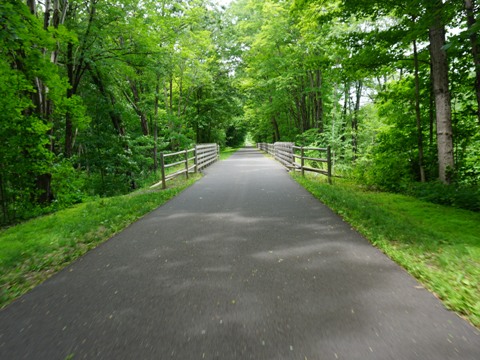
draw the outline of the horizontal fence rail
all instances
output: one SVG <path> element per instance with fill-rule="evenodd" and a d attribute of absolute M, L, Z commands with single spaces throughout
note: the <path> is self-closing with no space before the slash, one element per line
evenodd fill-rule
<path fill-rule="evenodd" d="M 300 147 L 288 142 L 277 142 L 273 144 L 263 143 L 257 143 L 257 148 L 273 156 L 286 167 L 293 170 L 300 171 L 304 177 L 305 171 L 319 173 L 328 176 L 328 182 L 331 183 L 332 173 L 332 159 L 330 146 L 325 148 L 313 147 Z M 317 157 L 319 153 L 324 155 L 324 157 Z M 323 168 L 323 164 L 326 164 L 326 169 Z"/>
<path fill-rule="evenodd" d="M 219 154 L 219 145 L 214 143 L 212 144 L 200 144 L 195 146 L 196 163 L 195 161 L 197 171 L 205 167 L 218 160 Z"/>
<path fill-rule="evenodd" d="M 274 144 L 262 143 L 258 143 L 257 146 L 259 149 L 265 152 L 266 152 L 272 156 L 275 156 Z"/>
<path fill-rule="evenodd" d="M 166 182 L 184 173 L 187 180 L 189 177 L 189 173 L 195 172 L 195 173 L 206 167 L 219 159 L 219 155 L 220 149 L 218 144 L 198 144 L 193 148 L 172 153 L 160 152 L 160 159 L 161 181 L 151 186 L 150 189 L 161 184 L 163 189 L 166 189 Z M 175 167 L 176 171 L 167 174 L 167 169 Z"/>
<path fill-rule="evenodd" d="M 294 143 L 284 142 L 276 142 L 274 145 L 274 153 L 275 158 L 285 166 L 290 169 L 294 163 L 293 150 Z"/>

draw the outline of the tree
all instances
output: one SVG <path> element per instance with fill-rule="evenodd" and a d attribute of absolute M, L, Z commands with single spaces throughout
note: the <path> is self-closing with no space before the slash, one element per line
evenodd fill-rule
<path fill-rule="evenodd" d="M 428 12 L 434 16 L 429 26 L 430 49 L 432 73 L 432 82 L 435 99 L 437 134 L 438 163 L 439 167 L 439 180 L 445 183 L 450 183 L 453 170 L 454 170 L 453 139 L 452 121 L 451 100 L 449 85 L 449 75 L 447 57 L 445 49 L 445 39 L 444 6 L 442 0 L 432 0 L 427 7 Z"/>
<path fill-rule="evenodd" d="M 468 27 L 469 37 L 471 45 L 471 51 L 475 68 L 475 88 L 477 103 L 477 116 L 480 124 L 480 45 L 478 42 L 478 37 L 477 33 L 478 27 L 476 16 L 477 16 L 477 11 L 476 6 L 474 0 L 465 0 L 466 21 Z"/>

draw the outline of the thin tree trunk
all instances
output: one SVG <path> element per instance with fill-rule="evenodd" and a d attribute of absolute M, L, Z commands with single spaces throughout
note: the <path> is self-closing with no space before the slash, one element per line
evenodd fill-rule
<path fill-rule="evenodd" d="M 154 172 L 156 175 L 158 168 L 158 118 L 159 102 L 160 80 L 160 76 L 157 76 L 156 88 L 155 90 L 154 111 L 154 145 L 153 152 L 154 168 Z"/>
<path fill-rule="evenodd" d="M 345 143 L 346 139 L 346 130 L 348 119 L 347 119 L 350 97 L 350 85 L 348 81 L 345 81 L 344 86 L 345 86 L 344 91 L 344 101 L 342 115 L 341 139 L 342 143 Z"/>
<path fill-rule="evenodd" d="M 66 62 L 67 74 L 70 87 L 67 91 L 67 98 L 70 99 L 77 93 L 80 82 L 88 66 L 86 63 L 87 42 L 90 36 L 96 13 L 96 0 L 90 0 L 89 13 L 87 27 L 80 46 L 80 53 L 77 61 L 74 57 L 74 45 L 72 41 L 69 41 L 67 45 L 67 60 Z M 73 142 L 74 134 L 72 114 L 67 110 L 65 126 L 65 156 L 70 157 L 73 152 Z M 66 17 L 67 11 L 68 1 L 65 1 L 65 7 L 62 14 L 62 23 Z"/>
<path fill-rule="evenodd" d="M 48 89 L 40 78 L 36 77 L 33 81 L 37 91 L 32 96 L 32 101 L 35 106 L 35 114 L 46 124 L 52 125 L 52 117 L 53 105 L 48 96 Z M 53 194 L 51 188 L 51 181 L 52 177 L 50 173 L 36 175 L 35 182 L 37 193 L 32 193 L 32 198 L 37 202 L 41 204 L 47 204 L 53 200 Z M 50 21 L 50 1 L 48 0 L 44 3 L 45 10 L 43 20 L 43 29 L 47 31 Z M 36 9 L 36 0 L 27 0 L 27 4 L 32 14 L 33 15 L 37 16 Z M 53 149 L 52 139 L 46 148 L 51 152 Z M 42 52 L 45 57 L 47 54 L 47 49 L 43 49 Z M 53 125 L 48 132 L 51 136 L 53 129 Z"/>
<path fill-rule="evenodd" d="M 177 115 L 179 118 L 181 115 L 181 110 L 183 91 L 183 76 L 181 75 L 179 82 L 178 100 L 178 104 Z"/>
<path fill-rule="evenodd" d="M 170 113 L 173 114 L 173 74 L 171 78 L 170 77 L 169 88 L 169 105 Z"/>
<path fill-rule="evenodd" d="M 323 116 L 324 116 L 323 100 L 322 87 L 322 75 L 321 70 L 317 70 L 316 73 L 316 83 L 318 90 L 316 94 L 316 105 L 317 109 L 316 114 L 316 126 L 319 130 L 321 132 L 325 131 L 324 130 Z"/>
<path fill-rule="evenodd" d="M 271 117 L 271 121 L 274 132 L 274 142 L 279 141 L 280 139 L 280 135 L 279 128 L 275 115 L 272 115 Z M 274 102 L 273 101 L 272 97 L 270 95 L 270 103 Z"/>
<path fill-rule="evenodd" d="M 143 135 L 148 136 L 149 134 L 149 130 L 147 116 L 140 106 L 140 97 L 138 89 L 136 82 L 129 79 L 127 79 L 130 85 L 131 93 L 132 91 L 133 98 L 131 98 L 125 90 L 124 94 L 127 100 L 131 105 L 134 110 L 139 117 L 142 131 Z"/>
<path fill-rule="evenodd" d="M 31 14 L 36 16 L 37 15 L 36 10 L 36 0 L 27 0 L 27 5 L 29 9 Z"/>
<path fill-rule="evenodd" d="M 74 81 L 74 71 L 73 48 L 73 43 L 70 41 L 67 45 L 67 60 L 66 62 L 67 74 L 69 81 L 70 86 L 67 90 L 67 98 L 71 98 L 74 93 L 74 89 L 72 85 Z M 73 125 L 72 116 L 68 110 L 65 117 L 65 155 L 68 159 L 72 154 L 73 144 Z"/>
<path fill-rule="evenodd" d="M 478 41 L 478 36 L 476 31 L 472 30 L 472 28 L 476 23 L 475 5 L 474 0 L 465 0 L 465 7 L 467 15 L 467 23 L 470 34 L 471 50 L 473 58 L 475 68 L 476 78 L 475 83 L 475 87 L 477 102 L 477 118 L 480 123 L 480 47 Z"/>
<path fill-rule="evenodd" d="M 429 95 L 429 146 L 432 148 L 434 144 L 434 140 L 435 114 L 435 97 L 433 87 L 433 68 L 431 58 L 430 61 L 430 77 L 431 83 Z"/>
<path fill-rule="evenodd" d="M 4 189 L 4 185 L 3 180 L 2 173 L 0 170 L 0 199 L 2 210 L 3 223 L 6 224 L 8 219 L 8 203 L 6 198 L 6 194 Z"/>
<path fill-rule="evenodd" d="M 354 113 L 352 119 L 352 144 L 353 160 L 355 161 L 357 157 L 358 149 L 358 127 L 359 113 L 361 102 L 361 97 L 363 86 L 362 80 L 358 80 L 356 84 L 356 100 Z"/>
<path fill-rule="evenodd" d="M 419 69 L 419 64 L 417 46 L 416 40 L 413 41 L 414 55 L 415 79 L 415 107 L 417 130 L 418 152 L 418 161 L 420 176 L 420 181 L 425 183 L 425 173 L 423 163 L 424 154 L 423 145 L 423 136 L 421 116 L 420 107 L 420 92 Z"/>
<path fill-rule="evenodd" d="M 454 169 L 453 142 L 451 99 L 449 90 L 448 65 L 446 52 L 444 48 L 445 42 L 445 27 L 442 20 L 443 3 L 442 0 L 435 0 L 432 9 L 434 16 L 433 24 L 429 27 L 430 48 L 430 52 L 432 63 L 432 68 L 433 86 L 435 97 L 436 118 L 437 130 L 437 144 L 438 154 L 439 176 L 440 181 L 447 183 L 451 183 L 451 173 Z"/>
<path fill-rule="evenodd" d="M 118 134 L 123 137 L 126 133 L 123 124 L 121 116 L 115 111 L 116 100 L 114 95 L 111 92 L 107 91 L 100 73 L 97 69 L 93 70 L 90 66 L 88 66 L 92 79 L 94 83 L 97 87 L 99 91 L 108 103 L 110 103 L 111 107 L 108 112 L 113 124 L 114 128 Z"/>

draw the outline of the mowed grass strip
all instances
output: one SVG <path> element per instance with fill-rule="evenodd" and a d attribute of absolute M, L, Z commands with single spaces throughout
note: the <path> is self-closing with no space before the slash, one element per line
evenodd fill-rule
<path fill-rule="evenodd" d="M 359 186 L 344 180 L 335 180 L 333 185 L 328 185 L 323 177 L 308 175 L 304 178 L 295 173 L 294 178 L 316 197 L 334 210 L 376 246 L 413 275 L 427 288 L 436 294 L 448 308 L 453 310 L 469 320 L 474 326 L 480 327 L 480 213 L 432 204 L 411 197 L 388 193 L 366 191 Z"/>
<path fill-rule="evenodd" d="M 140 190 L 127 195 L 100 199 L 80 204 L 71 208 L 28 221 L 0 232 L 0 308 L 5 306 L 77 258 L 123 229 L 147 213 L 155 209 L 175 196 L 198 179 L 200 175 L 191 175 L 189 180 L 185 180 L 182 176 L 169 182 L 167 190 L 161 190 L 161 187 Z"/>

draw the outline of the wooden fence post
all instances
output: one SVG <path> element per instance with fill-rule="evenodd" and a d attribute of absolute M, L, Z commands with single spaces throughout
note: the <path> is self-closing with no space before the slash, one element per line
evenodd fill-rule
<path fill-rule="evenodd" d="M 328 183 L 331 184 L 332 184 L 332 166 L 331 151 L 331 147 L 329 146 L 327 146 L 327 169 Z"/>
<path fill-rule="evenodd" d="M 188 175 L 189 170 L 188 161 L 188 149 L 186 149 L 185 152 L 185 167 L 186 173 L 185 171 L 186 177 L 187 181 L 189 178 L 189 173 Z"/>
<path fill-rule="evenodd" d="M 305 163 L 304 154 L 304 148 L 305 147 L 301 146 L 301 175 L 304 176 L 304 161 Z"/>
<path fill-rule="evenodd" d="M 197 145 L 195 145 L 194 150 L 194 172 L 197 173 L 198 171 L 198 152 Z"/>
<path fill-rule="evenodd" d="M 162 185 L 162 189 L 166 189 L 166 185 L 165 170 L 165 165 L 164 152 L 161 152 L 160 155 L 160 163 L 161 169 Z"/>

